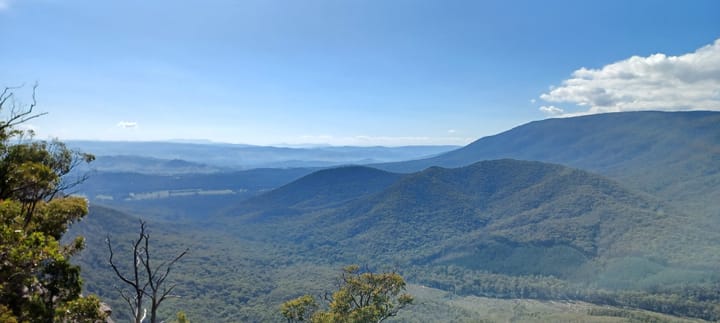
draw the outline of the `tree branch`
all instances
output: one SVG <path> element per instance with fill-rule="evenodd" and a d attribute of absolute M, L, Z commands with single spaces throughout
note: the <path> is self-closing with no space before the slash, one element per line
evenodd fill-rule
<path fill-rule="evenodd" d="M 10 114 L 7 120 L 1 123 L 0 124 L 0 132 L 4 132 L 6 129 L 10 129 L 20 124 L 47 114 L 48 113 L 41 113 L 33 114 L 33 110 L 37 104 L 36 95 L 38 85 L 37 83 L 33 85 L 32 92 L 32 102 L 28 107 L 28 108 L 22 111 L 17 108 L 13 102 L 9 112 Z M 24 85 L 16 87 L 5 87 L 3 91 L 0 95 L 0 109 L 4 107 L 8 100 L 12 99 L 15 95 L 12 91 L 23 87 Z"/>
<path fill-rule="evenodd" d="M 137 289 L 138 286 L 133 282 L 126 278 L 119 270 L 113 261 L 114 251 L 113 253 L 112 247 L 112 243 L 111 245 L 109 234 L 106 239 L 106 243 L 107 243 L 110 255 L 109 256 L 109 263 L 116 274 L 123 282 L 130 285 L 136 289 Z"/>

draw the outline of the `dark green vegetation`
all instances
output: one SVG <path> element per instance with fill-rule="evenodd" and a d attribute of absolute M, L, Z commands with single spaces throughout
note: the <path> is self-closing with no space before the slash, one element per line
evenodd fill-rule
<path fill-rule="evenodd" d="M 577 273 L 585 262 L 596 258 L 641 257 L 660 260 L 673 247 L 675 259 L 666 259 L 669 264 L 678 263 L 713 264 L 718 256 L 704 253 L 702 259 L 692 259 L 697 244 L 718 235 L 687 225 L 687 216 L 651 196 L 626 189 L 614 181 L 582 171 L 545 163 L 510 160 L 481 162 L 458 169 L 430 168 L 424 171 L 404 176 L 390 185 L 386 184 L 399 175 L 377 171 L 372 172 L 385 179 L 370 187 L 353 185 L 348 172 L 368 173 L 368 169 L 359 167 L 334 169 L 317 173 L 269 193 L 242 203 L 237 220 L 239 226 L 254 226 L 254 230 L 265 230 L 268 239 L 283 239 L 339 249 L 351 259 L 360 255 L 382 256 L 404 263 L 461 263 L 472 268 L 519 274 L 549 274 L 566 277 Z M 306 185 L 316 181 L 316 177 L 335 178 L 337 185 L 356 188 L 353 199 L 350 191 L 338 188 L 326 190 L 333 185 Z M 687 240 L 694 250 L 687 250 L 673 245 L 673 241 Z M 306 196 L 301 204 L 292 192 Z M 658 232 L 665 238 L 656 241 Z"/>
<path fill-rule="evenodd" d="M 0 92 L 0 112 L 4 117 L 0 122 L 0 321 L 5 322 L 94 322 L 105 318 L 107 314 L 100 312 L 98 299 L 93 296 L 82 297 L 81 291 L 80 267 L 71 263 L 69 258 L 83 249 L 84 241 L 82 237 L 77 237 L 64 244 L 59 241 L 65 234 L 69 225 L 82 219 L 88 212 L 87 200 L 81 198 L 63 196 L 63 190 L 72 186 L 78 181 L 68 180 L 67 176 L 76 164 L 93 161 L 94 156 L 71 151 L 61 142 L 32 141 L 32 133 L 18 129 L 21 125 L 39 116 L 32 111 L 35 106 L 35 88 L 33 88 L 32 104 L 25 106 L 17 105 L 12 88 L 6 88 Z"/>
<path fill-rule="evenodd" d="M 308 321 L 316 323 L 373 322 L 381 322 L 389 318 L 397 316 L 400 311 L 413 303 L 413 297 L 405 292 L 406 284 L 402 276 L 394 272 L 382 273 L 375 273 L 365 270 L 361 270 L 357 264 L 344 267 L 340 278 L 338 290 L 326 299 L 315 300 L 311 295 L 305 295 L 283 303 L 281 307 L 281 313 L 288 322 L 299 322 Z M 328 301 L 327 309 L 319 309 L 319 302 Z"/>
<path fill-rule="evenodd" d="M 341 263 L 356 260 L 398 264 L 414 280 L 461 293 L 502 297 L 526 297 L 560 299 L 579 299 L 602 303 L 615 297 L 604 292 L 583 294 L 576 291 L 591 288 L 613 289 L 620 287 L 645 290 L 711 280 L 718 257 L 710 241 L 717 241 L 718 235 L 694 224 L 690 217 L 648 195 L 631 191 L 611 180 L 579 170 L 537 162 L 499 160 L 482 162 L 458 169 L 433 168 L 403 177 L 391 185 L 373 194 L 359 189 L 357 198 L 338 205 L 319 208 L 299 203 L 283 204 L 286 194 L 267 194 L 244 203 L 257 209 L 257 200 L 263 200 L 266 208 L 261 212 L 245 211 L 237 220 L 237 227 L 250 227 L 267 241 L 284 241 L 307 247 L 306 253 L 317 253 Z M 281 193 L 296 186 L 310 196 L 320 196 L 301 180 L 275 191 Z M 344 173 L 349 169 L 328 170 L 322 175 L 343 181 L 346 176 L 331 176 L 332 172 Z M 535 277 L 528 280 L 504 279 L 502 275 Z M 640 306 L 629 301 L 611 305 Z"/>
<path fill-rule="evenodd" d="M 358 198 L 376 193 L 391 185 L 403 175 L 401 175 L 361 166 L 348 166 L 332 169 L 319 171 L 304 177 L 289 184 L 243 202 L 235 209 L 227 210 L 230 214 L 234 213 L 251 214 L 259 220 L 267 222 L 274 214 L 286 218 L 290 215 L 301 213 L 311 210 L 321 210 L 330 208 Z"/>
<path fill-rule="evenodd" d="M 720 209 L 709 202 L 720 196 L 720 112 L 698 111 L 694 112 L 634 112 L 602 114 L 570 118 L 551 119 L 532 122 L 493 136 L 484 137 L 462 148 L 432 158 L 406 162 L 378 165 L 382 169 L 401 172 L 418 171 L 432 166 L 455 167 L 465 166 L 483 160 L 508 158 L 556 163 L 591 171 L 611 177 L 630 187 L 655 194 L 695 213 L 720 217 Z"/>
<path fill-rule="evenodd" d="M 211 226 L 192 224 L 169 224 L 164 222 L 148 221 L 148 232 L 152 238 L 152 247 L 158 259 L 172 259 L 178 250 L 190 248 L 188 254 L 174 266 L 167 284 L 178 284 L 173 294 L 179 297 L 168 299 L 160 309 L 159 316 L 167 320 L 174 317 L 179 310 L 185 311 L 190 322 L 264 322 L 281 321 L 282 317 L 278 311 L 280 304 L 303 293 L 318 295 L 324 291 L 332 290 L 333 278 L 338 274 L 333 264 L 316 257 L 307 257 L 291 245 L 258 243 L 238 234 L 226 234 Z M 73 259 L 82 265 L 86 292 L 97 294 L 114 308 L 113 316 L 117 322 L 127 322 L 131 316 L 126 306 L 113 286 L 121 286 L 108 264 L 108 255 L 105 241 L 107 232 L 111 234 L 112 241 L 117 244 L 118 264 L 128 266 L 132 263 L 130 242 L 136 239 L 139 220 L 135 217 L 107 208 L 92 205 L 89 216 L 80 223 L 72 227 L 69 234 L 80 234 L 85 236 L 88 246 L 85 251 Z"/>
<path fill-rule="evenodd" d="M 375 271 L 398 271 L 410 283 L 441 289 L 468 301 L 478 296 L 512 299 L 570 300 L 612 306 L 603 308 L 581 305 L 583 313 L 561 319 L 586 321 L 659 320 L 655 314 L 627 309 L 633 308 L 713 320 L 720 318 L 720 275 L 716 272 L 720 264 L 720 204 L 720 113 L 702 112 L 672 113 L 641 112 L 600 115 L 533 122 L 430 160 L 380 166 L 409 173 L 399 174 L 366 167 L 344 167 L 313 172 L 309 170 L 262 170 L 269 180 L 262 176 L 233 180 L 232 174 L 165 176 L 144 176 L 128 174 L 99 174 L 113 189 L 102 193 L 103 183 L 81 189 L 91 197 L 106 194 L 114 200 L 95 200 L 147 219 L 160 250 L 169 250 L 166 258 L 181 247 L 191 247 L 191 253 L 178 264 L 176 281 L 181 298 L 168 301 L 165 317 L 173 317 L 178 309 L 184 310 L 191 321 L 280 321 L 279 306 L 285 301 L 309 293 L 316 296 L 333 289 L 331 282 L 340 267 L 348 263 L 368 264 Z M 78 260 L 86 269 L 87 289 L 112 302 L 114 293 L 102 241 L 106 232 L 129 237 L 138 223 L 132 217 L 104 208 L 92 208 L 90 217 L 72 229 L 87 236 L 89 247 Z M 446 299 L 420 302 L 398 320 L 421 321 L 428 316 L 447 321 L 481 313 L 463 303 Z M 532 321 L 534 311 L 518 309 L 520 321 Z M 145 199 L 124 200 L 129 192 L 144 193 Z M 223 196 L 199 193 L 224 190 L 233 191 Z M 551 311 L 534 317 L 554 321 Z"/>

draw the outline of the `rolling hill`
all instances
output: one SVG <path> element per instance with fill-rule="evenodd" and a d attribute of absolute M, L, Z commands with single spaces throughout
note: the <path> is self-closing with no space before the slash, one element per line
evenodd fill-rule
<path fill-rule="evenodd" d="M 173 297 L 161 309 L 161 317 L 169 319 L 182 309 L 192 321 L 232 322 L 283 321 L 278 311 L 279 304 L 301 293 L 322 293 L 330 290 L 340 264 L 324 262 L 328 255 L 313 255 L 291 245 L 247 240 L 241 237 L 211 228 L 149 221 L 152 252 L 156 260 L 169 259 L 185 247 L 190 247 L 190 253 L 173 268 L 169 283 L 178 284 Z M 472 289 L 465 297 L 448 287 L 443 291 L 423 285 L 410 284 L 410 291 L 419 301 L 391 322 L 462 321 L 469 317 L 480 317 L 500 322 L 511 318 L 524 322 L 547 321 L 626 322 L 630 319 L 657 322 L 699 322 L 694 320 L 619 307 L 571 301 L 540 301 L 529 299 L 513 299 L 481 298 L 474 296 L 485 291 Z M 108 236 L 116 244 L 120 265 L 126 265 L 132 261 L 127 250 L 127 242 L 137 238 L 138 221 L 136 217 L 99 206 L 93 206 L 87 218 L 73 225 L 66 238 L 71 238 L 78 234 L 85 236 L 87 248 L 73 260 L 82 265 L 82 275 L 86 293 L 96 293 L 113 306 L 113 318 L 117 321 L 129 320 L 128 309 L 115 288 L 122 286 L 107 264 L 108 251 L 104 241 Z M 423 280 L 413 270 L 423 273 L 445 272 L 433 279 L 453 280 L 456 270 L 449 271 L 450 266 L 436 266 L 420 265 L 402 270 L 408 278 Z M 471 278 L 461 280 L 471 284 L 484 275 L 470 272 Z M 490 275 L 492 281 L 508 280 L 506 276 Z"/>
<path fill-rule="evenodd" d="M 467 146 L 429 159 L 378 165 L 379 169 L 359 165 L 327 169 L 263 169 L 231 173 L 156 175 L 99 172 L 79 189 L 115 198 L 112 205 L 134 214 L 200 214 L 184 222 L 172 217 L 154 216 L 160 247 L 172 253 L 173 246 L 189 242 L 196 251 L 178 271 L 182 294 L 189 296 L 169 308 L 196 307 L 195 317 L 225 321 L 242 320 L 259 321 L 277 320 L 276 306 L 299 290 L 321 292 L 317 283 L 333 276 L 332 268 L 351 263 L 400 267 L 409 281 L 458 294 L 506 298 L 573 299 L 608 305 L 645 309 L 714 320 L 720 317 L 716 309 L 720 235 L 720 112 L 632 112 L 536 121 L 478 141 Z M 88 235 L 89 250 L 79 259 L 88 270 L 88 289 L 112 297 L 105 285 L 113 277 L 101 272 L 103 231 L 131 238 L 127 217 L 102 207 L 94 207 L 90 217 L 73 228 Z M 147 200 L 125 200 L 129 193 L 150 195 Z M 200 191 L 233 191 L 228 195 L 203 195 Z M 622 313 L 625 309 L 607 309 L 608 313 Z M 184 162 L 177 167 L 198 167 Z"/>
<path fill-rule="evenodd" d="M 251 198 L 229 212 L 236 213 L 257 213 L 255 217 L 264 218 L 271 215 L 265 210 L 271 210 L 271 214 L 283 214 L 294 213 L 294 210 L 301 210 L 331 208 L 347 201 L 379 192 L 392 184 L 403 175 L 362 166 L 346 166 L 342 167 L 317 171 L 267 193 Z"/>
<path fill-rule="evenodd" d="M 556 163 L 605 175 L 617 180 L 630 187 L 655 194 L 687 210 L 716 218 L 720 218 L 720 206 L 707 201 L 716 201 L 720 193 L 720 112 L 694 111 L 690 112 L 631 112 L 600 114 L 568 118 L 548 119 L 528 123 L 499 134 L 482 138 L 462 148 L 431 158 L 405 162 L 374 165 L 379 168 L 397 172 L 414 172 L 433 166 L 450 167 L 466 166 L 481 160 L 508 158 Z"/>
<path fill-rule="evenodd" d="M 383 164 L 382 168 L 398 171 L 418 171 L 431 166 L 454 167 L 465 166 L 481 160 L 508 158 L 545 161 L 569 165 L 579 168 L 599 171 L 603 173 L 622 173 L 621 168 L 632 170 L 636 166 L 651 166 L 646 163 L 651 161 L 655 164 L 669 164 L 688 159 L 693 162 L 704 162 L 720 155 L 720 112 L 630 112 L 599 114 L 578 117 L 547 119 L 528 123 L 499 134 L 482 138 L 464 147 L 430 158 L 406 162 Z"/>
<path fill-rule="evenodd" d="M 322 171 L 250 200 L 254 211 L 244 214 L 239 207 L 235 221 L 248 232 L 259 233 L 274 241 L 283 240 L 329 251 L 352 262 L 361 259 L 384 259 L 402 264 L 455 264 L 475 269 L 511 274 L 539 274 L 576 278 L 588 266 L 613 259 L 638 259 L 651 262 L 661 267 L 706 268 L 720 262 L 713 252 L 718 235 L 698 227 L 685 215 L 658 199 L 626 188 L 612 180 L 580 170 L 553 164 L 505 159 L 481 162 L 455 169 L 435 167 L 401 177 L 386 187 L 374 185 L 375 191 L 359 188 L 351 193 L 331 188 L 353 183 L 346 181 L 351 171 L 358 177 L 381 173 L 364 168 L 346 168 Z M 327 192 L 337 192 L 335 202 L 330 201 Z M 391 178 L 386 172 L 383 177 L 385 186 Z M 323 208 L 314 207 L 320 197 Z"/>

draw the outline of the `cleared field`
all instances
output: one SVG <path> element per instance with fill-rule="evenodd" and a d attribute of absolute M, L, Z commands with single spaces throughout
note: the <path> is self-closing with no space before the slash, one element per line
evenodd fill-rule
<path fill-rule="evenodd" d="M 407 311 L 402 312 L 390 322 L 537 322 L 555 322 L 559 323 L 590 322 L 600 323 L 621 322 L 707 322 L 702 320 L 675 317 L 646 311 L 594 305 L 589 303 L 569 301 L 544 301 L 521 299 L 500 299 L 470 296 L 459 296 L 441 290 L 419 285 L 408 285 L 408 291 L 416 297 L 416 303 Z"/>

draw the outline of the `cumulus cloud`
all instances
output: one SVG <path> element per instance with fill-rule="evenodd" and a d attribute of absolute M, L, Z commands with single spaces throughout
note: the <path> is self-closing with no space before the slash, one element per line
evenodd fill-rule
<path fill-rule="evenodd" d="M 558 115 L 564 113 L 564 109 L 560 108 L 550 105 L 551 106 L 542 106 L 538 109 L 542 112 L 549 115 Z"/>
<path fill-rule="evenodd" d="M 117 123 L 117 126 L 123 128 L 137 128 L 139 123 L 135 122 L 121 121 Z"/>
<path fill-rule="evenodd" d="M 700 48 L 693 52 L 677 56 L 669 56 L 660 53 L 644 57 L 636 56 L 596 69 L 581 68 L 573 73 L 571 78 L 563 81 L 562 85 L 554 87 L 539 97 L 546 102 L 575 104 L 587 109 L 586 113 L 595 113 L 640 110 L 720 110 L 720 38 L 712 44 Z M 555 106 L 540 107 L 540 111 L 551 112 Z"/>

